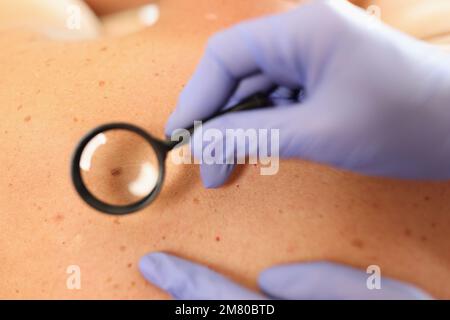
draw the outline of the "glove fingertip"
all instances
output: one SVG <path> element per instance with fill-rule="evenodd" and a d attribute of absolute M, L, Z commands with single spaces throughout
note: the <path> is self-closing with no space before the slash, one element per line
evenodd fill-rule
<path fill-rule="evenodd" d="M 164 129 L 166 137 L 170 137 L 175 130 L 179 128 L 180 128 L 180 126 L 177 120 L 177 114 L 175 110 L 169 117 L 165 125 L 165 129 Z"/>
<path fill-rule="evenodd" d="M 227 181 L 231 174 L 234 168 L 234 164 L 202 164 L 200 167 L 200 173 L 203 184 L 205 188 L 212 189 L 221 187 Z"/>

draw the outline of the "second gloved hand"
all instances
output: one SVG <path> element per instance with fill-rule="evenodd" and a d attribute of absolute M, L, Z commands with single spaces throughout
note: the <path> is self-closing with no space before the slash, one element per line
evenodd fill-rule
<path fill-rule="evenodd" d="M 221 108 L 258 91 L 264 91 L 276 86 L 294 90 L 304 88 L 303 101 L 289 100 L 274 108 L 241 112 L 220 117 L 203 125 L 203 131 L 214 127 L 225 134 L 225 129 L 280 129 L 279 153 L 281 157 L 295 157 L 325 163 L 365 174 L 420 179 L 450 179 L 450 57 L 432 46 L 403 34 L 371 18 L 363 11 L 344 1 L 314 1 L 290 12 L 243 23 L 217 34 L 210 40 L 204 56 L 192 78 L 182 93 L 177 107 L 167 123 L 166 134 L 170 136 L 177 128 L 189 127 L 194 121 L 204 119 Z M 206 187 L 218 187 L 226 181 L 233 168 L 233 164 L 201 164 L 201 176 Z M 224 160 L 236 157 L 235 150 L 227 150 L 222 156 Z M 201 158 L 204 145 L 194 151 L 197 158 Z M 254 149 L 246 152 L 254 155 L 258 151 Z"/>
<path fill-rule="evenodd" d="M 357 299 L 361 300 L 370 299 L 430 299 L 429 295 L 411 285 L 387 278 L 381 278 L 381 288 L 369 290 L 367 284 L 368 274 L 360 270 L 342 265 L 325 262 L 302 263 L 282 265 L 267 269 L 260 274 L 258 281 L 262 293 L 250 291 L 208 268 L 172 255 L 161 253 L 151 253 L 141 259 L 139 267 L 145 278 L 153 284 L 167 292 L 174 298 L 186 300 L 201 299 L 230 299 L 245 300 L 268 299 Z"/>

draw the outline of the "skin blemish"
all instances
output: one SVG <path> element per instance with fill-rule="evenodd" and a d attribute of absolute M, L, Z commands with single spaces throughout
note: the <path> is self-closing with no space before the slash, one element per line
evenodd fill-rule
<path fill-rule="evenodd" d="M 238 185 L 237 183 L 236 188 L 239 188 L 239 184 Z"/>
<path fill-rule="evenodd" d="M 221 241 L 221 237 L 220 236 L 216 236 L 215 239 L 216 242 L 220 242 Z"/>
<path fill-rule="evenodd" d="M 17 111 L 20 111 L 23 107 L 23 105 L 19 105 L 17 108 Z"/>
<path fill-rule="evenodd" d="M 105 52 L 103 51 L 107 51 L 108 47 L 106 46 L 104 46 L 100 48 L 100 51 Z"/>
<path fill-rule="evenodd" d="M 127 266 L 127 268 L 131 268 L 132 267 L 132 263 L 128 263 Z"/>
<path fill-rule="evenodd" d="M 293 244 L 289 245 L 286 250 L 287 252 L 287 253 L 291 254 L 295 252 L 297 248 L 297 246 L 294 242 Z"/>
<path fill-rule="evenodd" d="M 24 122 L 30 122 L 31 120 L 31 116 L 27 116 L 24 118 Z"/>
<path fill-rule="evenodd" d="M 115 218 L 113 221 L 114 224 L 120 225 L 121 224 L 119 218 Z"/>
<path fill-rule="evenodd" d="M 115 168 L 110 171 L 110 172 L 112 176 L 117 176 L 121 175 L 122 171 L 122 168 L 120 167 L 116 168 Z"/>
<path fill-rule="evenodd" d="M 405 236 L 410 237 L 412 235 L 412 231 L 408 228 L 407 227 L 404 231 Z"/>
<path fill-rule="evenodd" d="M 200 202 L 198 198 L 194 198 L 193 201 L 194 204 L 199 204 Z"/>
<path fill-rule="evenodd" d="M 108 277 L 106 280 L 107 283 L 110 283 L 112 281 L 112 277 Z"/>
<path fill-rule="evenodd" d="M 154 76 L 157 77 L 159 76 L 159 73 L 154 73 Z"/>
<path fill-rule="evenodd" d="M 424 199 L 424 201 L 429 201 L 432 199 L 428 196 L 425 196 Z"/>
<path fill-rule="evenodd" d="M 73 120 L 73 122 L 78 122 L 78 118 L 74 117 Z"/>
<path fill-rule="evenodd" d="M 133 280 L 130 284 L 131 287 L 135 287 L 136 284 Z"/>
<path fill-rule="evenodd" d="M 106 83 L 104 82 L 106 81 L 100 80 L 98 83 L 99 86 L 101 87 L 105 86 Z"/>
<path fill-rule="evenodd" d="M 424 235 L 422 235 L 420 239 L 422 242 L 425 242 L 429 239 Z"/>
<path fill-rule="evenodd" d="M 166 240 L 166 236 L 162 236 L 161 240 L 162 238 L 162 240 Z"/>
<path fill-rule="evenodd" d="M 437 226 L 435 222 L 433 222 L 432 221 L 431 226 L 433 229 L 437 227 L 435 226 Z"/>
<path fill-rule="evenodd" d="M 113 287 L 113 289 L 120 289 L 120 285 L 118 284 L 114 284 Z"/>
<path fill-rule="evenodd" d="M 123 245 L 119 247 L 120 251 L 124 252 L 126 250 L 126 246 Z"/>
<path fill-rule="evenodd" d="M 351 241 L 351 245 L 359 249 L 362 249 L 364 246 L 364 242 L 360 239 L 354 239 Z"/>
<path fill-rule="evenodd" d="M 281 214 L 283 213 L 283 210 L 282 209 L 278 209 L 278 213 Z"/>
<path fill-rule="evenodd" d="M 64 215 L 63 215 L 60 213 L 56 214 L 52 219 L 55 223 L 59 223 L 63 221 L 64 219 Z"/>

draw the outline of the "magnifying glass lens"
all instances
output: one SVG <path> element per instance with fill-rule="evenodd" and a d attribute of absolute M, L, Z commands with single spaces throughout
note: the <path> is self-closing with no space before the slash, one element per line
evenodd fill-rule
<path fill-rule="evenodd" d="M 135 203 L 145 198 L 156 188 L 160 174 L 157 154 L 151 144 L 142 136 L 129 130 L 121 129 L 113 129 L 95 135 L 88 143 L 82 152 L 79 165 L 83 182 L 86 187 L 93 196 L 109 205 L 124 206 Z"/>

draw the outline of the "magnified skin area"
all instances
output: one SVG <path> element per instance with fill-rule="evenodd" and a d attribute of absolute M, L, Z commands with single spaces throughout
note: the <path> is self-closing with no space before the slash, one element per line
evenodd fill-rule
<path fill-rule="evenodd" d="M 334 261 L 365 269 L 370 265 L 379 265 L 383 275 L 414 283 L 438 298 L 450 298 L 450 214 L 450 184 L 403 181 L 366 177 L 299 160 L 282 161 L 277 176 L 261 176 L 259 166 L 240 166 L 228 184 L 221 189 L 209 190 L 202 188 L 197 165 L 177 166 L 168 161 L 165 185 L 158 199 L 149 207 L 135 214 L 119 217 L 104 215 L 90 208 L 78 197 L 70 182 L 69 165 L 74 146 L 85 133 L 100 124 L 116 121 L 130 122 L 148 130 L 152 135 L 162 138 L 164 125 L 177 100 L 178 95 L 194 70 L 209 35 L 222 28 L 246 18 L 283 10 L 292 5 L 291 1 L 238 1 L 230 5 L 222 1 L 161 1 L 161 19 L 154 27 L 126 37 L 75 43 L 50 42 L 39 35 L 12 30 L 0 32 L 0 135 L 2 140 L 0 191 L 0 298 L 134 298 L 143 299 L 169 297 L 143 279 L 136 267 L 140 257 L 149 252 L 166 251 L 204 264 L 246 286 L 256 290 L 257 275 L 265 268 L 281 263 L 324 260 Z M 67 289 L 68 267 L 79 266 L 81 273 L 80 290 Z M 217 20 L 204 19 L 205 13 L 217 12 Z M 433 24 L 432 13 L 423 28 Z"/>
<path fill-rule="evenodd" d="M 156 187 L 159 175 L 159 163 L 156 152 L 150 143 L 142 136 L 129 130 L 119 129 L 105 131 L 95 136 L 91 139 L 83 150 L 79 165 L 82 181 L 91 194 L 98 199 L 110 205 L 120 205 L 118 206 L 130 205 L 142 200 L 152 192 Z"/>

